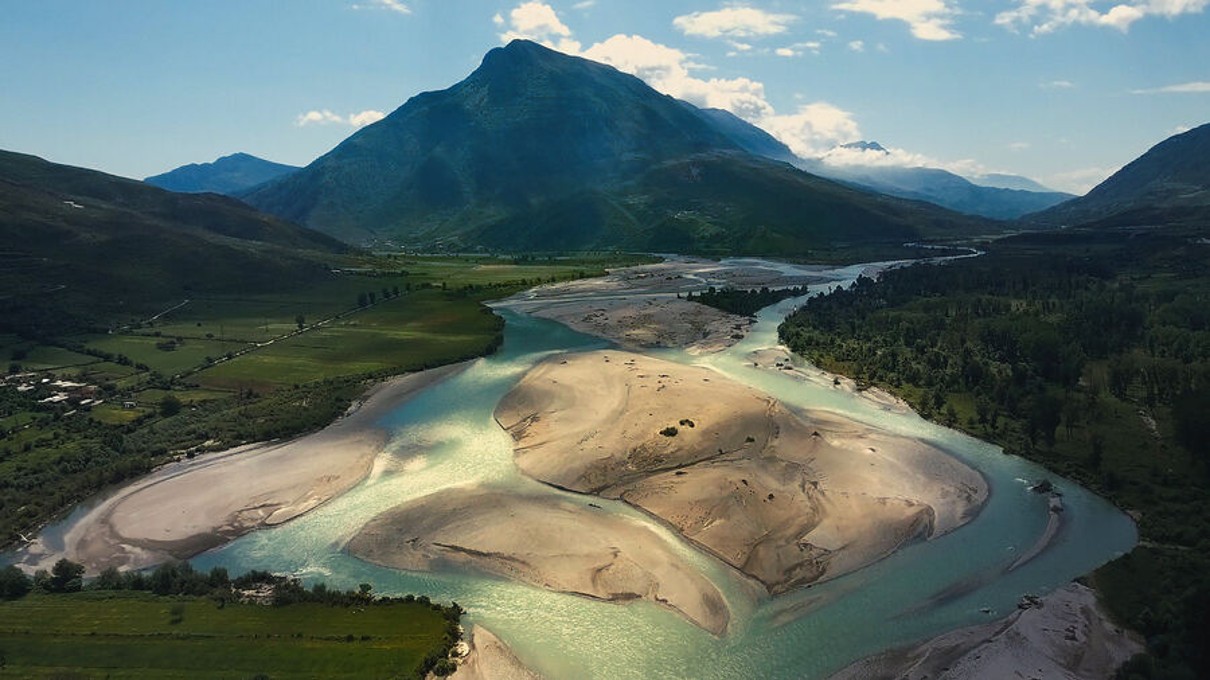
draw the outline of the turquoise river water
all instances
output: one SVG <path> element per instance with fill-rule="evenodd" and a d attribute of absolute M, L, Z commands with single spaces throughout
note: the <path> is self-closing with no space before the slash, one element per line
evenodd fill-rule
<path fill-rule="evenodd" d="M 667 610 L 645 602 L 610 604 L 467 573 L 412 574 L 370 565 L 343 552 L 343 545 L 372 517 L 400 503 L 455 485 L 477 484 L 563 495 L 521 475 L 513 463 L 511 439 L 491 417 L 496 403 L 532 365 L 551 354 L 603 348 L 608 344 L 558 324 L 501 307 L 507 322 L 503 350 L 402 404 L 382 421 L 394 436 L 368 479 L 348 493 L 281 527 L 257 531 L 192 561 L 200 569 L 223 564 L 234 574 L 253 568 L 294 574 L 306 581 L 323 580 L 341 589 L 371 581 L 379 594 L 423 593 L 440 600 L 455 600 L 468 610 L 468 621 L 486 626 L 508 643 L 523 662 L 550 678 L 822 678 L 858 658 L 960 627 L 1006 616 L 1024 593 L 1045 594 L 1130 549 L 1137 539 L 1134 524 L 1111 504 L 1023 459 L 1003 454 L 997 447 L 907 414 L 888 411 L 872 401 L 822 383 L 815 385 L 752 366 L 749 351 L 777 345 L 776 326 L 802 299 L 798 297 L 764 310 L 750 334 L 735 347 L 704 357 L 662 350 L 660 358 L 704 365 L 775 396 L 792 407 L 828 410 L 890 431 L 930 441 L 983 472 L 993 492 L 975 520 L 946 536 L 908 547 L 871 566 L 841 578 L 772 599 L 756 591 L 727 568 L 624 504 L 594 499 L 602 508 L 647 522 L 717 583 L 732 610 L 731 627 L 723 637 L 714 637 Z M 1064 494 L 1064 525 L 1047 550 L 1013 571 L 1007 568 L 1040 538 L 1048 521 L 1047 498 L 1027 491 L 1027 480 L 1052 478 Z M 834 280 L 817 288 L 850 282 L 865 266 L 825 271 Z"/>

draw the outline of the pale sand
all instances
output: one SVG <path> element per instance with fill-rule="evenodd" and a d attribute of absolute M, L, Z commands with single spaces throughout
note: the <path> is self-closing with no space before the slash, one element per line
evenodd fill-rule
<path fill-rule="evenodd" d="M 168 465 L 123 488 L 87 514 L 66 534 L 64 554 L 44 555 L 42 563 L 65 557 L 84 564 L 91 574 L 108 567 L 141 568 L 172 559 L 186 559 L 255 529 L 284 523 L 349 490 L 369 473 L 372 463 L 387 441 L 387 435 L 375 423 L 410 395 L 465 368 L 465 363 L 392 378 L 372 388 L 345 416 L 318 432 L 288 442 L 251 445 Z"/>
<path fill-rule="evenodd" d="M 791 413 L 772 398 L 711 371 L 618 351 L 600 351 L 550 359 L 532 369 L 496 408 L 496 419 L 515 438 L 517 465 L 528 475 L 557 487 L 624 500 L 671 525 L 695 543 L 764 585 L 772 593 L 838 576 L 879 560 L 907 542 L 939 536 L 970 520 L 987 498 L 987 486 L 980 474 L 943 452 L 924 443 L 814 412 L 805 419 Z M 675 426 L 675 437 L 659 433 Z"/>
<path fill-rule="evenodd" d="M 541 676 L 526 667 L 502 641 L 487 629 L 475 624 L 468 632 L 466 639 L 469 651 L 460 663 L 455 677 L 459 680 L 541 680 Z"/>
<path fill-rule="evenodd" d="M 857 394 L 887 411 L 898 413 L 908 413 L 912 411 L 911 406 L 900 398 L 878 387 L 859 386 L 856 381 L 848 377 L 828 372 L 805 362 L 800 356 L 792 354 L 784 345 L 774 348 L 766 348 L 750 352 L 748 357 L 755 367 L 778 372 L 804 382 L 820 385 L 828 385 L 835 389 L 852 394 Z"/>
<path fill-rule="evenodd" d="M 727 627 L 729 612 L 718 590 L 656 533 L 638 521 L 590 507 L 587 499 L 577 503 L 550 495 L 535 496 L 478 487 L 465 487 L 446 490 L 403 504 L 373 519 L 348 543 L 347 550 L 353 555 L 379 565 L 414 571 L 442 571 L 452 567 L 484 572 L 553 590 L 609 601 L 648 600 L 674 610 L 713 634 L 721 634 Z"/>
<path fill-rule="evenodd" d="M 1045 678 L 1049 680 L 1100 680 L 1111 677 L 1118 667 L 1144 647 L 1138 637 L 1114 625 L 1089 588 L 1073 583 L 1041 599 L 1041 605 L 1018 610 L 1000 621 L 951 632 L 911 647 L 886 652 L 855 663 L 833 676 L 831 680 L 965 680 L 972 678 Z"/>
<path fill-rule="evenodd" d="M 666 348 L 684 348 L 692 352 L 713 352 L 732 345 L 745 335 L 753 323 L 751 319 L 678 298 L 677 294 L 700 291 L 710 286 L 749 289 L 763 287 L 788 287 L 814 283 L 821 279 L 806 273 L 788 274 L 759 262 L 723 263 L 689 258 L 676 258 L 662 263 L 613 270 L 607 276 L 541 286 L 492 305 L 512 308 L 540 317 L 555 320 L 581 332 L 608 339 L 627 349 Z"/>

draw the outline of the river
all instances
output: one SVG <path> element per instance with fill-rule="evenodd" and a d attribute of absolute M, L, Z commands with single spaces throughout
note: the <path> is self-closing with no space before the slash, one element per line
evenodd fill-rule
<path fill-rule="evenodd" d="M 661 358 L 706 366 L 775 396 L 792 408 L 822 409 L 937 445 L 979 470 L 989 482 L 991 497 L 976 519 L 948 535 L 906 548 L 872 566 L 832 581 L 771 599 L 661 526 L 622 503 L 593 499 L 603 510 L 632 516 L 652 526 L 718 585 L 732 610 L 731 628 L 718 639 L 672 612 L 649 603 L 612 604 L 465 573 L 414 574 L 374 566 L 343 553 L 343 545 L 366 521 L 400 503 L 447 487 L 472 483 L 539 493 L 566 495 L 522 476 L 513 462 L 512 439 L 492 419 L 495 405 L 532 365 L 551 354 L 608 347 L 607 342 L 504 307 L 498 310 L 507 320 L 503 349 L 399 406 L 383 420 L 394 436 L 368 479 L 350 492 L 281 527 L 257 531 L 192 561 L 201 570 L 220 564 L 234 573 L 261 568 L 348 589 L 369 581 L 380 594 L 415 593 L 457 602 L 468 610 L 468 621 L 486 626 L 508 643 L 523 662 L 550 678 L 822 678 L 858 658 L 959 627 L 1006 616 L 1024 593 L 1045 594 L 1129 550 L 1137 539 L 1134 523 L 1111 504 L 1023 459 L 1003 454 L 997 447 L 823 383 L 808 385 L 778 372 L 752 367 L 750 351 L 777 346 L 776 325 L 804 299 L 799 297 L 764 309 L 746 339 L 719 353 L 697 356 L 670 350 L 657 352 Z M 1046 497 L 1027 491 L 1028 481 L 1049 477 L 1063 493 L 1063 525 L 1048 548 L 1018 568 L 1007 569 L 1045 533 L 1049 516 Z M 830 279 L 814 290 L 845 284 L 870 267 L 862 265 L 807 273 Z"/>

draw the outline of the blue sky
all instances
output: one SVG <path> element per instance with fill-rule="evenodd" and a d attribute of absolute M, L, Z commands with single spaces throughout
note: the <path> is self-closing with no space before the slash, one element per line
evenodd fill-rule
<path fill-rule="evenodd" d="M 1064 190 L 1083 191 L 1167 136 L 1210 120 L 1210 0 L 757 0 L 741 3 L 690 0 L 290 0 L 120 0 L 6 0 L 0 15 L 0 147 L 137 178 L 241 150 L 288 164 L 306 164 L 363 125 L 422 91 L 446 88 L 472 72 L 486 51 L 517 35 L 612 64 L 690 102 L 730 109 L 776 134 L 802 155 L 824 155 L 840 143 L 870 138 L 894 150 L 886 163 L 935 165 L 966 173 L 1003 172 L 1023 174 Z M 861 161 L 833 151 L 833 163 Z"/>

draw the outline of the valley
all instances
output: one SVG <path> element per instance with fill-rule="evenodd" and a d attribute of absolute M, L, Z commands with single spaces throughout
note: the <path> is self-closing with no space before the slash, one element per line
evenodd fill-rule
<path fill-rule="evenodd" d="M 0 444 L 0 677 L 639 679 L 1058 678 L 1062 680 L 1186 680 L 1210 675 L 1210 522 L 1210 133 L 1195 65 L 1210 60 L 1204 3 L 1046 4 L 775 3 L 530 1 L 478 7 L 410 0 L 363 0 L 274 10 L 261 3 L 157 5 L 153 10 L 65 0 L 72 13 L 21 4 L 0 27 L 13 66 L 0 75 Z"/>

